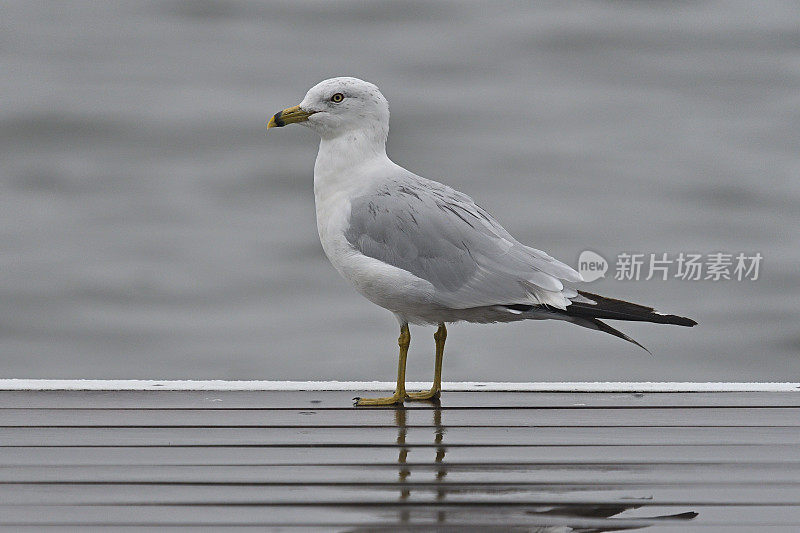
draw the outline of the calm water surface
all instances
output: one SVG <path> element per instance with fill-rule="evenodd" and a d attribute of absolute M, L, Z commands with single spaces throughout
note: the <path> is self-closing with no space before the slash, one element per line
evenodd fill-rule
<path fill-rule="evenodd" d="M 0 122 L 0 377 L 78 378 L 393 379 L 398 329 L 393 317 L 356 294 L 326 262 L 316 235 L 311 177 L 318 139 L 299 126 L 263 134 L 267 116 L 300 100 L 309 86 L 334 75 L 355 75 L 378 83 L 390 101 L 393 114 L 388 153 L 400 164 L 471 194 L 521 240 L 576 266 L 579 252 L 590 248 L 612 260 L 619 252 L 761 252 L 764 261 L 758 281 L 617 281 L 610 276 L 585 288 L 694 317 L 701 325 L 693 329 L 637 324 L 621 327 L 652 350 L 654 357 L 617 339 L 561 323 L 452 327 L 445 362 L 446 380 L 800 380 L 799 275 L 800 251 L 800 10 L 792 3 L 570 3 L 490 5 L 468 3 L 246 2 L 5 2 L 0 52 L 2 95 Z M 413 328 L 409 379 L 427 379 L 432 363 L 433 329 Z"/>

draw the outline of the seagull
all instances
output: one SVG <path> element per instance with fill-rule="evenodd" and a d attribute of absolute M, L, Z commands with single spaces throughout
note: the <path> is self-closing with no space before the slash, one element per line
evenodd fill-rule
<path fill-rule="evenodd" d="M 335 269 L 370 301 L 394 313 L 400 325 L 397 383 L 393 396 L 377 398 L 355 398 L 355 406 L 383 406 L 400 404 L 407 400 L 437 400 L 440 394 L 443 356 L 447 331 L 445 324 L 462 321 L 480 323 L 554 319 L 605 332 L 645 348 L 635 340 L 600 320 L 609 319 L 695 326 L 694 319 L 655 312 L 653 308 L 577 290 L 564 284 L 584 281 L 577 271 L 542 251 L 519 243 L 496 219 L 466 195 L 446 185 L 417 175 L 391 161 L 386 152 L 390 113 L 387 100 L 374 84 L 352 77 L 338 77 L 322 81 L 309 90 L 299 105 L 277 112 L 267 122 L 267 130 L 297 123 L 314 130 L 321 138 L 314 169 L 314 189 L 317 226 L 322 248 Z M 432 389 L 420 392 L 405 392 L 405 369 L 410 340 L 409 324 L 439 326 L 435 334 L 435 364 Z"/>

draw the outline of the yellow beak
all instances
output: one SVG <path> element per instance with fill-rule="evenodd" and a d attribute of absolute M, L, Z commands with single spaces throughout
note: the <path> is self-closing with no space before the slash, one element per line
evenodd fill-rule
<path fill-rule="evenodd" d="M 282 127 L 289 124 L 303 122 L 308 120 L 308 117 L 314 113 L 314 111 L 308 111 L 301 109 L 299 105 L 282 110 L 271 117 L 267 124 L 267 130 L 276 127 Z"/>

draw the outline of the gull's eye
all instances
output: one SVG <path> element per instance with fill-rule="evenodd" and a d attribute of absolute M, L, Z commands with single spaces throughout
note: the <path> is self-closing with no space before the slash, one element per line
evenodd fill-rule
<path fill-rule="evenodd" d="M 334 103 L 339 103 L 343 101 L 345 96 L 341 93 L 335 93 L 335 94 L 331 96 L 330 100 Z"/>

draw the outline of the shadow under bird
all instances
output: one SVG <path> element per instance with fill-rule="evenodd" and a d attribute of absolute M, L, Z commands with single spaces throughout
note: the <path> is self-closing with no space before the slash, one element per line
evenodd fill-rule
<path fill-rule="evenodd" d="M 461 321 L 483 323 L 554 319 L 605 332 L 645 348 L 630 337 L 600 320 L 608 319 L 694 326 L 696 321 L 680 316 L 657 313 L 653 308 L 566 287 L 563 282 L 582 282 L 580 273 L 542 251 L 520 243 L 471 198 L 443 184 L 420 177 L 398 165 L 387 156 L 385 147 L 389 128 L 389 105 L 375 85 L 350 76 L 325 80 L 310 89 L 299 105 L 278 112 L 268 122 L 267 129 L 298 123 L 314 130 L 322 137 L 314 169 L 314 188 L 318 231 L 324 251 L 336 270 L 370 301 L 393 312 L 400 324 L 398 376 L 394 395 L 382 398 L 355 398 L 358 406 L 393 405 L 407 400 L 429 400 L 440 395 L 442 361 L 447 332 L 445 323 Z M 439 325 L 434 337 L 436 349 L 433 384 L 429 391 L 411 392 L 405 391 L 405 367 L 410 340 L 409 323 Z"/>

